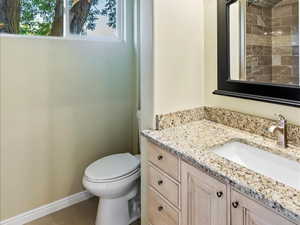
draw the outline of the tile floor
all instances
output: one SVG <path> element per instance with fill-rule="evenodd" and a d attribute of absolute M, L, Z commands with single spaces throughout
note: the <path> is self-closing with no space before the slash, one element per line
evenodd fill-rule
<path fill-rule="evenodd" d="M 93 198 L 88 200 L 72 206 L 64 209 L 52 214 L 27 224 L 25 225 L 94 225 L 95 220 L 96 216 L 96 211 L 98 202 L 97 198 Z M 138 221 L 130 225 L 140 225 L 140 221 Z"/>

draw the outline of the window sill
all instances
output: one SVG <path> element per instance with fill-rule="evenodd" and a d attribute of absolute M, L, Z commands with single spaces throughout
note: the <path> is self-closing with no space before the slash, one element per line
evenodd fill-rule
<path fill-rule="evenodd" d="M 0 34 L 0 38 L 3 37 L 12 38 L 29 39 L 36 40 L 34 39 L 45 40 L 50 40 L 69 41 L 83 41 L 102 42 L 108 42 L 119 43 L 126 42 L 125 38 L 113 37 L 94 37 L 76 36 L 64 36 L 60 37 L 48 36 L 36 36 L 26 35 L 8 34 L 2 34 L 4 33 Z"/>

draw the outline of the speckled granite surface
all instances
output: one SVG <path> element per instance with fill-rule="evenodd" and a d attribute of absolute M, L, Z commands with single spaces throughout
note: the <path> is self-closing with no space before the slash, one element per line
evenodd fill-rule
<path fill-rule="evenodd" d="M 296 161 L 300 162 L 300 148 L 296 147 L 290 147 L 286 149 L 278 148 L 273 140 L 233 128 L 228 127 L 208 120 L 202 120 L 183 125 L 158 131 L 143 131 L 142 134 L 155 144 L 170 152 L 179 156 L 179 157 L 203 171 L 224 182 L 229 183 L 236 189 L 250 197 L 259 201 L 268 207 L 273 209 L 280 214 L 288 218 L 297 224 L 300 224 L 300 191 L 271 179 L 223 158 L 215 154 L 212 150 L 216 147 L 232 141 L 238 140 L 245 143 L 262 148 L 267 151 L 272 152 Z"/>
<path fill-rule="evenodd" d="M 200 108 L 191 109 L 189 110 L 185 110 L 167 114 L 160 115 L 156 115 L 156 129 L 159 130 L 174 127 L 188 123 L 201 120 L 205 118 L 205 114 L 204 107 L 200 107 Z"/>
<path fill-rule="evenodd" d="M 273 134 L 267 131 L 268 128 L 273 125 L 277 125 L 278 121 L 273 120 L 248 114 L 242 113 L 221 108 L 205 107 L 204 112 L 205 110 L 205 119 L 226 125 L 227 126 L 235 128 L 255 134 L 274 139 L 278 138 Z M 300 146 L 300 126 L 295 125 L 289 123 L 287 127 L 288 141 L 289 142 L 295 145 Z"/>
<path fill-rule="evenodd" d="M 185 124 L 190 122 L 197 121 L 204 119 L 212 121 L 231 127 L 235 128 L 255 134 L 274 139 L 277 137 L 266 130 L 272 125 L 276 125 L 277 121 L 265 118 L 243 113 L 238 112 L 222 108 L 208 107 L 201 107 L 197 108 L 163 115 L 156 115 L 156 129 L 159 130 L 174 127 Z M 295 125 L 289 123 L 287 128 L 288 138 L 287 136 L 289 142 L 297 146 L 300 146 L 300 126 Z"/>

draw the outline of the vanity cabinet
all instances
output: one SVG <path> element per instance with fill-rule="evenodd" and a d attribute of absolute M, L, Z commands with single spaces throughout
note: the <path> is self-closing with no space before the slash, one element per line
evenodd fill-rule
<path fill-rule="evenodd" d="M 186 162 L 182 161 L 179 157 L 164 150 L 155 145 L 148 143 L 147 147 L 148 151 L 147 171 L 148 175 L 147 192 L 147 216 L 149 225 L 295 225 L 295 224 L 259 203 L 249 198 L 235 190 L 229 184 L 225 184 L 212 177 Z"/>
<path fill-rule="evenodd" d="M 295 225 L 284 218 L 269 210 L 258 203 L 246 197 L 240 193 L 236 191 L 232 190 L 231 195 L 231 225 Z"/>
<path fill-rule="evenodd" d="M 202 172 L 194 167 L 186 163 L 182 163 L 182 171 L 181 169 L 182 177 L 182 221 L 184 225 L 227 225 L 227 190 L 226 185 L 207 175 Z"/>

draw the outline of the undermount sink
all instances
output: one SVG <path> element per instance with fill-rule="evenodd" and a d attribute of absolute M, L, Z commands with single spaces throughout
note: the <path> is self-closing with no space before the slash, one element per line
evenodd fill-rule
<path fill-rule="evenodd" d="M 280 156 L 260 149 L 246 144 L 241 143 L 236 141 L 224 145 L 215 149 L 214 152 L 218 155 L 229 160 L 241 165 L 249 169 L 292 187 L 296 189 L 300 190 L 300 163 L 284 158 Z"/>

